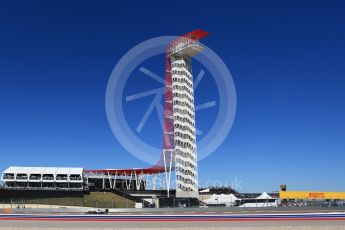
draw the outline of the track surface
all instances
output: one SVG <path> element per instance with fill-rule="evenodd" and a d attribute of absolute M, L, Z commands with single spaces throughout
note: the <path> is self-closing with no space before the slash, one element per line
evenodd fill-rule
<path fill-rule="evenodd" d="M 80 221 L 107 222 L 111 221 L 115 222 L 126 221 L 135 221 L 139 222 L 152 221 L 166 222 L 173 221 L 179 221 L 183 222 L 192 221 L 258 221 L 265 221 L 300 220 L 321 220 L 341 220 L 345 221 L 345 213 L 283 213 L 269 214 L 262 213 L 258 214 L 235 214 L 209 215 L 205 214 L 183 215 L 49 215 L 27 214 L 0 214 L 0 220 L 15 220 L 54 221 Z"/>
<path fill-rule="evenodd" d="M 93 229 L 130 229 L 145 228 L 150 229 L 154 228 L 159 229 L 163 228 L 178 229 L 235 229 L 272 229 L 302 229 L 345 229 L 345 213 L 305 213 L 267 214 L 263 213 L 259 214 L 220 214 L 208 215 L 204 214 L 186 215 L 48 215 L 26 214 L 4 214 L 0 215 L 0 229 Z"/>

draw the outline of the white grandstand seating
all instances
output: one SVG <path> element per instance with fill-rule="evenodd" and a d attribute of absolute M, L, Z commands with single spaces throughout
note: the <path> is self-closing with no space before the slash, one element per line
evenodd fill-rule
<path fill-rule="evenodd" d="M 51 167 L 18 167 L 12 166 L 4 171 L 1 178 L 2 182 L 5 187 L 16 188 L 51 188 L 76 189 L 82 189 L 84 181 L 83 180 L 83 168 L 73 168 Z"/>

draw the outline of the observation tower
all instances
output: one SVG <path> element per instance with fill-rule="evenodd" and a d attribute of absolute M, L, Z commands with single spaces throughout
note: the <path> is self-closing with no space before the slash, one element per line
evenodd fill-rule
<path fill-rule="evenodd" d="M 116 169 L 84 170 L 88 178 L 93 179 L 102 179 L 102 189 L 116 189 L 117 181 L 121 178 L 125 179 L 127 191 L 133 189 L 132 181 L 135 181 L 135 189 L 140 190 L 142 186 L 147 187 L 147 181 L 148 177 L 152 177 L 152 190 L 156 190 L 156 175 L 160 175 L 165 174 L 165 185 L 167 192 L 167 197 L 169 197 L 171 184 L 172 172 L 175 171 L 176 187 L 176 198 L 198 198 L 198 177 L 197 156 L 194 95 L 192 67 L 192 57 L 202 51 L 203 48 L 199 41 L 203 37 L 207 36 L 207 32 L 199 29 L 188 33 L 174 40 L 167 46 L 166 53 L 166 68 L 165 81 L 164 104 L 164 112 L 162 115 L 164 118 L 162 154 L 160 160 L 154 165 L 148 168 Z"/>
<path fill-rule="evenodd" d="M 171 176 L 171 172 L 175 169 L 176 181 L 176 197 L 194 198 L 198 196 L 198 178 L 197 155 L 195 117 L 193 80 L 192 69 L 192 57 L 204 49 L 199 42 L 200 39 L 208 35 L 207 31 L 200 30 L 195 30 L 177 38 L 168 45 L 166 55 L 166 82 L 164 100 L 164 120 L 163 143 L 163 154 L 162 154 L 166 176 L 167 191 L 169 191 Z"/>

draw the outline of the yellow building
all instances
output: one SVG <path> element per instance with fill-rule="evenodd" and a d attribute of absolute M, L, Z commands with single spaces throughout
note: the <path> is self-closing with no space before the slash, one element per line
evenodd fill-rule
<path fill-rule="evenodd" d="M 291 199 L 304 200 L 345 200 L 345 192 L 330 192 L 310 191 L 285 191 L 281 190 L 279 193 L 279 196 L 281 200 L 285 199 L 287 200 Z"/>

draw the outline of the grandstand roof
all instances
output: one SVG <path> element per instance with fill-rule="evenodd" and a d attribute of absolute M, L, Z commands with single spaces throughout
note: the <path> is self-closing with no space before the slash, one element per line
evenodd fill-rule
<path fill-rule="evenodd" d="M 86 172 L 99 173 L 103 173 L 108 174 L 106 173 L 113 174 L 122 174 L 126 175 L 135 174 L 156 174 L 165 172 L 165 169 L 162 167 L 154 166 L 150 168 L 142 168 L 124 169 L 110 169 L 92 170 L 83 170 Z"/>
<path fill-rule="evenodd" d="M 83 172 L 83 168 L 74 168 L 54 167 L 26 167 L 12 166 L 8 168 L 2 173 L 11 173 L 16 174 L 20 173 L 27 174 L 66 174 L 68 175 L 73 174 L 77 174 L 81 175 Z"/>

